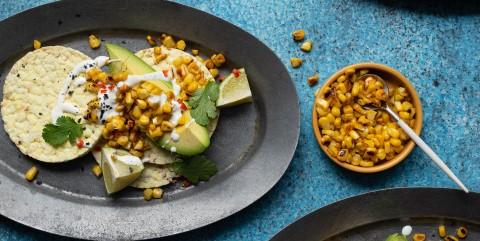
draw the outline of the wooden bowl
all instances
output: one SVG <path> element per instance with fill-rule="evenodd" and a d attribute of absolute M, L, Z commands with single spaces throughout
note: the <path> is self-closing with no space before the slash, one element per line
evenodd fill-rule
<path fill-rule="evenodd" d="M 403 150 L 392 159 L 387 161 L 381 162 L 371 167 L 365 167 L 357 166 L 344 162 L 340 161 L 329 153 L 327 146 L 321 143 L 321 132 L 318 123 L 317 113 L 315 109 L 315 101 L 317 97 L 323 95 L 327 89 L 327 87 L 337 80 L 338 77 L 344 74 L 345 70 L 352 67 L 357 70 L 364 69 L 369 69 L 370 73 L 377 74 L 385 80 L 390 88 L 399 86 L 404 87 L 412 98 L 412 104 L 416 110 L 414 131 L 418 134 L 421 132 L 423 115 L 421 103 L 418 94 L 413 86 L 406 77 L 396 70 L 383 64 L 371 63 L 360 63 L 347 66 L 332 75 L 316 93 L 312 112 L 312 124 L 317 141 L 324 153 L 335 163 L 342 167 L 355 172 L 364 173 L 374 173 L 386 170 L 396 165 L 406 158 L 413 149 L 415 144 L 412 140 L 408 141 Z"/>

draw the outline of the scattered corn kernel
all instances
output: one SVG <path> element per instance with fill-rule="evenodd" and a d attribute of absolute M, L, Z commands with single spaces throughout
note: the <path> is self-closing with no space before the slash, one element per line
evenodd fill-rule
<path fill-rule="evenodd" d="M 38 170 L 36 166 L 32 166 L 25 174 L 25 179 L 30 182 L 32 182 L 36 177 L 38 173 Z"/>
<path fill-rule="evenodd" d="M 159 188 L 154 188 L 152 192 L 152 197 L 155 199 L 161 199 L 163 196 L 163 189 Z"/>
<path fill-rule="evenodd" d="M 186 44 L 184 40 L 179 40 L 178 42 L 177 40 L 176 47 L 176 48 L 181 50 L 185 50 L 186 46 Z"/>
<path fill-rule="evenodd" d="M 296 68 L 300 67 L 302 63 L 302 59 L 294 57 L 295 58 L 291 58 L 290 61 L 292 67 L 295 68 Z"/>
<path fill-rule="evenodd" d="M 42 47 L 42 43 L 38 40 L 35 39 L 33 42 L 33 47 L 35 50 L 41 48 Z"/>
<path fill-rule="evenodd" d="M 298 29 L 300 30 L 295 30 L 292 34 L 294 40 L 296 41 L 300 41 L 304 39 L 305 35 L 305 31 L 302 29 Z"/>
<path fill-rule="evenodd" d="M 168 48 L 172 48 L 176 47 L 176 44 L 173 38 L 174 37 L 168 36 L 167 36 L 162 40 L 162 44 L 166 47 Z"/>
<path fill-rule="evenodd" d="M 90 35 L 89 38 L 89 44 L 90 48 L 94 49 L 98 49 L 101 45 L 101 40 L 99 39 L 94 35 Z"/>
<path fill-rule="evenodd" d="M 213 55 L 212 58 L 211 58 L 216 67 L 221 67 L 226 61 L 226 59 L 224 55 L 220 53 L 219 54 Z"/>
<path fill-rule="evenodd" d="M 438 228 L 438 230 L 439 236 L 443 238 L 444 237 L 446 237 L 446 229 L 445 225 L 440 225 Z"/>
<path fill-rule="evenodd" d="M 459 227 L 456 232 L 458 237 L 462 239 L 466 238 L 468 234 L 468 230 L 464 227 Z"/>
<path fill-rule="evenodd" d="M 306 41 L 302 44 L 301 44 L 300 48 L 305 52 L 310 52 L 312 48 L 312 41 L 308 40 L 309 41 Z"/>
<path fill-rule="evenodd" d="M 147 35 L 146 38 L 146 39 L 150 46 L 156 46 L 157 44 L 155 40 L 151 35 Z"/>
<path fill-rule="evenodd" d="M 100 177 L 102 175 L 102 171 L 100 166 L 97 164 L 95 164 L 92 168 L 92 172 L 96 177 Z"/>
<path fill-rule="evenodd" d="M 452 235 L 449 235 L 445 237 L 444 240 L 447 241 L 458 241 L 460 240 L 456 237 Z"/>
<path fill-rule="evenodd" d="M 150 188 L 146 188 L 148 189 L 144 189 L 144 200 L 149 201 L 152 199 L 153 195 L 153 190 Z"/>
<path fill-rule="evenodd" d="M 199 54 L 199 50 L 195 49 L 193 49 L 191 50 L 192 54 L 192 55 L 197 56 Z"/>
<path fill-rule="evenodd" d="M 308 86 L 313 86 L 318 83 L 319 77 L 318 73 L 317 75 L 316 73 L 315 75 L 308 77 L 307 82 L 310 85 Z"/>
<path fill-rule="evenodd" d="M 422 233 L 415 233 L 413 236 L 413 241 L 425 241 L 426 239 L 426 235 Z"/>
<path fill-rule="evenodd" d="M 216 78 L 217 77 L 219 73 L 218 69 L 214 68 L 210 69 L 209 70 L 209 71 L 214 78 Z"/>

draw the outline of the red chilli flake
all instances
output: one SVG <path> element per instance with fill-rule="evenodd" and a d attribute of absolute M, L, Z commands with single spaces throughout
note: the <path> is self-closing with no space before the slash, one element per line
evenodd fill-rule
<path fill-rule="evenodd" d="M 178 99 L 177 101 L 180 105 L 181 110 L 187 110 L 187 107 L 182 100 Z"/>
<path fill-rule="evenodd" d="M 169 76 L 169 72 L 171 71 L 168 70 L 164 70 L 162 71 L 164 76 L 167 77 Z"/>
<path fill-rule="evenodd" d="M 108 88 L 111 92 L 115 87 L 115 85 L 109 85 Z"/>
<path fill-rule="evenodd" d="M 97 84 L 97 87 L 102 88 L 106 88 L 106 87 L 105 83 L 101 82 L 97 82 L 96 86 Z"/>
<path fill-rule="evenodd" d="M 84 143 L 83 139 L 80 138 L 79 140 L 78 138 L 76 144 L 77 148 L 83 148 L 85 146 Z"/>
<path fill-rule="evenodd" d="M 237 79 L 240 75 L 240 71 L 237 69 L 233 69 L 232 72 Z"/>
<path fill-rule="evenodd" d="M 104 94 L 108 92 L 107 91 L 106 89 L 102 89 L 101 88 L 100 93 Z"/>

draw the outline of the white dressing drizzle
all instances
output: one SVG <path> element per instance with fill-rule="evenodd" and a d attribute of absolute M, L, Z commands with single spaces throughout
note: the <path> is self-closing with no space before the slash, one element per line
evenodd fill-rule
<path fill-rule="evenodd" d="M 170 79 L 168 74 L 166 77 L 164 73 L 160 71 L 161 72 L 156 72 L 150 73 L 143 75 L 129 75 L 127 79 L 117 84 L 117 87 L 122 87 L 123 85 L 127 85 L 128 87 L 132 87 L 138 84 L 142 81 L 147 80 L 161 80 L 170 82 Z"/>
<path fill-rule="evenodd" d="M 163 106 L 167 101 L 167 97 L 166 95 L 162 93 L 161 95 L 153 95 L 148 98 L 147 101 L 152 104 L 160 104 L 158 105 Z"/>
<path fill-rule="evenodd" d="M 85 82 L 86 84 L 86 78 L 84 77 L 78 77 L 74 82 L 74 86 L 77 87 L 78 87 L 84 84 Z"/>
<path fill-rule="evenodd" d="M 131 155 L 117 155 L 115 156 L 116 160 L 123 162 L 124 164 L 131 165 L 142 165 L 143 163 L 139 157 Z"/>
<path fill-rule="evenodd" d="M 114 85 L 108 85 L 100 89 L 97 96 L 99 100 L 100 104 L 99 109 L 99 120 L 100 120 L 102 124 L 110 117 L 117 116 L 115 115 L 119 115 L 122 113 L 116 111 L 116 107 L 117 105 L 116 101 L 116 97 L 118 90 L 116 86 Z"/>
<path fill-rule="evenodd" d="M 101 68 L 107 63 L 109 58 L 105 56 L 100 56 L 92 60 L 83 61 L 76 66 L 74 68 L 63 81 L 64 85 L 63 86 L 57 97 L 56 103 L 53 109 L 51 114 L 52 122 L 55 123 L 58 118 L 63 115 L 66 108 L 64 107 L 65 97 L 69 91 L 72 81 L 78 77 L 78 75 L 90 69 L 97 67 Z"/>
<path fill-rule="evenodd" d="M 80 109 L 76 106 L 70 103 L 63 103 L 61 106 L 62 113 L 63 112 L 74 114 L 80 114 Z"/>

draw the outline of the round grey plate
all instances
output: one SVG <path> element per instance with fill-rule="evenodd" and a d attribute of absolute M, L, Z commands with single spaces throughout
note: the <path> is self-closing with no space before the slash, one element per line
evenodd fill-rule
<path fill-rule="evenodd" d="M 480 240 L 480 193 L 467 193 L 458 190 L 434 188 L 399 188 L 372 192 L 343 200 L 321 208 L 299 219 L 285 228 L 273 237 L 270 241 L 287 241 L 291 240 L 314 241 L 344 241 L 351 240 L 360 241 L 385 240 L 388 235 L 394 233 L 400 233 L 403 225 L 411 225 L 415 232 L 427 234 L 427 240 L 441 240 L 437 232 L 439 224 L 445 225 L 449 234 L 455 235 L 455 229 L 464 225 L 469 231 L 469 236 L 466 240 Z"/>
<path fill-rule="evenodd" d="M 226 55 L 228 63 L 225 69 L 245 67 L 249 77 L 255 103 L 222 110 L 220 121 L 207 155 L 219 165 L 219 173 L 209 181 L 192 188 L 185 189 L 174 187 L 168 189 L 162 201 L 143 202 L 142 192 L 134 189 L 128 189 L 112 197 L 106 196 L 102 180 L 94 177 L 90 170 L 94 162 L 90 155 L 64 164 L 43 164 L 22 155 L 8 137 L 4 130 L 0 127 L 0 213 L 11 219 L 34 228 L 61 235 L 89 239 L 115 240 L 126 239 L 142 239 L 167 236 L 198 228 L 224 218 L 246 207 L 258 199 L 274 186 L 289 165 L 297 144 L 299 133 L 299 113 L 298 98 L 293 84 L 284 66 L 271 50 L 251 35 L 229 23 L 203 12 L 174 3 L 149 0 L 111 0 L 105 1 L 91 0 L 81 1 L 72 0 L 53 3 L 29 10 L 0 22 L 0 92 L 3 92 L 3 82 L 12 64 L 29 50 L 33 39 L 40 39 L 46 45 L 65 45 L 79 50 L 93 57 L 105 54 L 104 50 L 91 50 L 88 46 L 88 34 L 94 33 L 104 40 L 125 46 L 135 51 L 149 47 L 144 39 L 147 34 L 158 35 L 165 32 L 186 40 L 189 47 L 199 48 L 202 53 L 209 55 L 215 52 L 222 52 Z M 24 180 L 23 173 L 35 163 L 40 171 L 36 182 L 30 184 Z"/>

